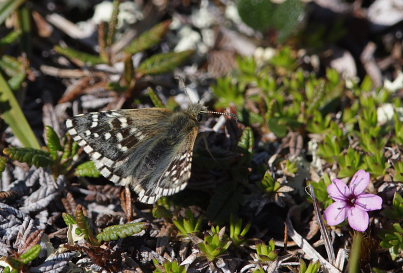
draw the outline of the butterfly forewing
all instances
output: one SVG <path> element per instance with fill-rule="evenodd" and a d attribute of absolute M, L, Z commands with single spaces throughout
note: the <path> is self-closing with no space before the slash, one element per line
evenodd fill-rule
<path fill-rule="evenodd" d="M 161 108 L 122 110 L 92 113 L 77 116 L 66 122 L 67 128 L 72 137 L 89 155 L 102 175 L 113 182 L 122 185 L 130 185 L 138 193 L 140 202 L 153 203 L 162 196 L 171 195 L 183 189 L 190 177 L 190 170 L 193 146 L 198 132 L 198 123 L 185 111 L 177 113 Z"/>

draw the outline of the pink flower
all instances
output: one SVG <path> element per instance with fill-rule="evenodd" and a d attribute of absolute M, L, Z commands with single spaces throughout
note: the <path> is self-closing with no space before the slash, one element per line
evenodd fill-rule
<path fill-rule="evenodd" d="M 344 221 L 347 217 L 350 226 L 355 230 L 363 232 L 368 228 L 369 220 L 368 211 L 377 210 L 381 209 L 382 205 L 382 198 L 376 195 L 364 193 L 364 191 L 370 183 L 370 177 L 369 173 L 362 170 L 356 172 L 351 181 L 349 187 L 339 179 L 334 179 L 332 184 L 328 186 L 327 190 L 330 196 L 335 202 L 326 209 L 324 213 L 324 217 L 329 225 L 337 225 Z"/>

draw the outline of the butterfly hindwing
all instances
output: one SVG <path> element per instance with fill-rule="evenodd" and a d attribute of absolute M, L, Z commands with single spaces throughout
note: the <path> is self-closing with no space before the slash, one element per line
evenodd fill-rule
<path fill-rule="evenodd" d="M 164 168 L 160 168 L 160 172 L 151 175 L 141 182 L 142 190 L 138 192 L 140 201 L 146 203 L 153 203 L 161 197 L 172 195 L 184 189 L 191 175 L 191 167 L 193 151 L 193 147 L 198 133 L 198 128 L 194 128 L 187 136 L 185 140 L 172 150 L 173 154 L 169 155 L 170 161 L 168 162 L 160 162 Z"/>

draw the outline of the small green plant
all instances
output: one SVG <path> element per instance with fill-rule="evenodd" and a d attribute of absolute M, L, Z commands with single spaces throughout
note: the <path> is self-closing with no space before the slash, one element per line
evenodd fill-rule
<path fill-rule="evenodd" d="M 221 230 L 219 226 L 215 226 L 217 227 L 212 227 L 211 231 L 206 235 L 205 236 L 203 242 L 199 243 L 198 246 L 199 248 L 203 253 L 209 261 L 213 261 L 217 258 L 222 255 L 227 251 L 230 246 L 232 242 L 229 239 L 225 234 L 225 227 L 221 228 Z"/>
<path fill-rule="evenodd" d="M 397 161 L 395 165 L 394 163 L 394 168 L 395 172 L 393 178 L 394 181 L 403 181 L 403 162 L 401 161 L 398 162 Z"/>
<path fill-rule="evenodd" d="M 193 213 L 189 210 L 187 210 L 186 213 L 187 218 L 180 218 L 172 221 L 177 228 L 182 236 L 187 236 L 191 234 L 200 232 L 200 230 L 202 222 L 202 218 L 200 216 L 196 219 Z"/>
<path fill-rule="evenodd" d="M 256 250 L 257 256 L 260 261 L 265 263 L 270 262 L 271 262 L 277 259 L 278 255 L 275 249 L 275 242 L 272 238 L 272 240 L 270 240 L 269 245 L 262 243 L 256 245 Z"/>
<path fill-rule="evenodd" d="M 364 158 L 364 168 L 369 170 L 375 177 L 382 177 L 386 172 L 390 165 L 387 161 L 383 154 L 383 149 L 379 149 L 381 150 L 375 150 L 377 151 L 372 154 L 366 155 Z"/>
<path fill-rule="evenodd" d="M 238 107 L 242 108 L 244 103 L 244 89 L 237 84 L 232 77 L 224 77 L 226 78 L 221 78 L 217 80 L 216 86 L 213 86 L 213 91 L 216 96 L 218 100 L 215 107 L 228 107 L 232 104 L 234 104 Z"/>
<path fill-rule="evenodd" d="M 394 141 L 396 144 L 400 144 L 403 143 L 403 128 L 402 123 L 399 118 L 398 114 L 395 113 L 394 116 L 394 126 L 395 134 Z"/>
<path fill-rule="evenodd" d="M 318 155 L 322 157 L 331 163 L 337 162 L 339 157 L 342 153 L 343 149 L 347 144 L 346 139 L 342 130 L 336 122 L 330 122 L 330 127 L 326 134 L 322 144 L 319 146 Z"/>
<path fill-rule="evenodd" d="M 380 244 L 380 246 L 384 248 L 389 249 L 390 254 L 392 259 L 394 260 L 401 256 L 401 255 L 403 251 L 403 229 L 400 223 L 395 223 L 392 225 L 393 229 L 385 231 L 380 236 L 382 240 Z"/>
<path fill-rule="evenodd" d="M 261 183 L 261 186 L 265 192 L 270 193 L 276 193 L 281 187 L 281 186 L 280 182 L 276 181 L 274 177 L 272 175 L 270 171 L 266 171 L 266 172 Z"/>
<path fill-rule="evenodd" d="M 286 175 L 294 177 L 296 174 L 298 170 L 298 166 L 297 162 L 289 160 L 285 160 L 280 163 L 280 166 L 281 164 L 283 170 Z"/>
<path fill-rule="evenodd" d="M 186 266 L 180 266 L 177 261 L 171 261 L 173 262 L 168 261 L 166 262 L 162 265 L 159 264 L 157 260 L 154 259 L 153 262 L 156 267 L 156 268 L 154 271 L 154 273 L 186 273 L 187 271 L 185 267 Z"/>
<path fill-rule="evenodd" d="M 305 261 L 304 263 L 304 260 L 300 259 L 300 264 L 299 273 L 315 273 L 319 272 L 321 266 L 319 261 L 314 262 L 310 262 L 307 268 Z"/>
<path fill-rule="evenodd" d="M 1 258 L 0 261 L 5 262 L 2 264 L 8 264 L 8 266 L 5 266 L 3 272 L 12 273 L 27 272 L 27 265 L 38 257 L 42 249 L 40 245 L 38 244 L 33 246 L 22 254 L 15 257 L 16 256 L 10 256 Z"/>
<path fill-rule="evenodd" d="M 340 170 L 338 174 L 338 176 L 343 178 L 346 177 L 351 177 L 356 171 L 357 170 L 362 168 L 363 162 L 361 154 L 357 151 L 352 148 L 349 148 L 346 152 L 338 157 L 338 162 L 340 166 Z"/>
<path fill-rule="evenodd" d="M 98 246 L 104 241 L 109 241 L 121 239 L 131 236 L 140 232 L 146 227 L 146 224 L 142 222 L 133 223 L 129 223 L 118 225 L 109 226 L 95 236 L 93 230 L 90 225 L 89 219 L 84 215 L 83 209 L 81 205 L 78 205 L 76 209 L 75 217 L 67 213 L 63 213 L 63 219 L 66 224 L 69 228 L 68 235 L 69 242 L 71 245 L 82 238 L 86 240 L 90 244 L 93 246 Z"/>
<path fill-rule="evenodd" d="M 85 162 L 77 166 L 74 158 L 77 154 L 79 150 L 79 147 L 77 143 L 72 141 L 71 136 L 66 136 L 62 142 L 56 132 L 49 126 L 45 126 L 45 133 L 47 146 L 42 149 L 31 148 L 29 147 L 24 148 L 14 147 L 4 148 L 3 153 L 13 160 L 15 160 L 39 167 L 49 167 L 55 177 L 61 174 L 69 176 L 69 175 L 73 175 L 81 177 L 99 177 L 100 174 L 92 161 Z"/>
<path fill-rule="evenodd" d="M 101 232 L 96 235 L 96 238 L 100 241 L 109 241 L 121 239 L 128 237 L 141 232 L 146 226 L 146 224 L 141 222 L 138 222 L 134 223 L 128 223 L 119 225 L 115 225 L 107 227 Z"/>
<path fill-rule="evenodd" d="M 248 232 L 250 228 L 252 223 L 250 221 L 243 229 L 242 226 L 242 219 L 238 219 L 236 220 L 231 214 L 230 223 L 230 239 L 231 239 L 234 246 L 240 246 L 246 242 L 245 236 Z"/>
<path fill-rule="evenodd" d="M 333 203 L 332 199 L 329 196 L 328 191 L 327 193 L 327 188 L 332 182 L 330 179 L 329 175 L 326 173 L 324 173 L 323 178 L 318 182 L 311 182 L 312 187 L 313 186 L 317 200 L 326 207 L 327 207 Z"/>
<path fill-rule="evenodd" d="M 313 112 L 313 117 L 311 121 L 307 123 L 307 130 L 310 132 L 318 134 L 322 134 L 327 131 L 330 126 L 331 121 L 331 117 L 330 115 L 326 115 L 325 118 L 319 111 L 315 110 Z"/>

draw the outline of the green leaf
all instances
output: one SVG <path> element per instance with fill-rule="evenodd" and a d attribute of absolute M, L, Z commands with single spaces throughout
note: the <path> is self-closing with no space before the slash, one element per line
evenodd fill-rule
<path fill-rule="evenodd" d="M 12 14 L 21 4 L 25 2 L 25 0 L 8 0 L 0 2 L 0 25 L 6 20 L 8 16 Z"/>
<path fill-rule="evenodd" d="M 174 225 L 177 227 L 180 232 L 182 236 L 188 236 L 189 234 L 196 233 L 200 232 L 200 228 L 202 223 L 202 217 L 195 218 L 193 214 L 189 209 L 186 213 L 186 218 L 180 218 L 176 220 L 173 220 Z"/>
<path fill-rule="evenodd" d="M 282 40 L 295 30 L 299 24 L 300 18 L 303 12 L 304 4 L 299 0 L 287 0 L 279 4 L 273 2 L 275 1 L 255 0 L 238 0 L 237 5 L 238 11 L 241 18 L 246 24 L 255 29 L 264 32 L 271 28 L 276 28 L 279 33 L 279 39 Z"/>
<path fill-rule="evenodd" d="M 302 259 L 299 260 L 300 265 L 299 269 L 299 273 L 305 273 L 307 268 L 305 261 Z"/>
<path fill-rule="evenodd" d="M 163 103 L 161 99 L 155 91 L 150 86 L 148 89 L 147 87 L 148 93 L 148 94 L 153 103 L 155 107 L 161 108 L 165 108 L 166 107 L 164 103 Z"/>
<path fill-rule="evenodd" d="M 108 62 L 105 60 L 99 56 L 83 52 L 70 48 L 64 48 L 60 46 L 55 46 L 55 51 L 77 62 L 82 63 L 88 65 L 104 64 Z"/>
<path fill-rule="evenodd" d="M 27 5 L 24 5 L 16 11 L 19 29 L 22 31 L 21 41 L 20 45 L 23 52 L 28 56 L 32 56 L 32 27 L 31 23 L 32 19 L 32 12 L 31 8 Z"/>
<path fill-rule="evenodd" d="M 0 176 L 1 174 L 4 170 L 5 170 L 7 162 L 7 158 L 3 156 L 0 156 Z"/>
<path fill-rule="evenodd" d="M 72 156 L 72 151 L 73 141 L 70 135 L 69 135 L 64 138 L 64 142 L 63 153 L 61 159 L 62 161 L 66 161 L 70 159 L 73 155 Z M 75 141 L 74 143 L 76 143 Z"/>
<path fill-rule="evenodd" d="M 58 151 L 63 151 L 63 148 L 60 143 L 60 140 L 57 134 L 52 127 L 48 126 L 46 126 L 45 129 L 46 138 L 48 146 L 49 151 L 53 159 L 56 160 L 58 157 Z"/>
<path fill-rule="evenodd" d="M 119 11 L 120 3 L 122 1 L 118 0 L 114 0 L 113 3 L 113 8 L 111 17 L 109 23 L 108 35 L 107 40 L 107 47 L 110 47 L 113 43 L 115 39 L 115 35 L 117 27 Z"/>
<path fill-rule="evenodd" d="M 4 55 L 0 60 L 0 67 L 9 78 L 8 83 L 11 89 L 14 91 L 21 89 L 21 86 L 24 81 L 26 77 L 26 69 L 23 63 L 19 60 L 13 57 L 6 55 Z"/>
<path fill-rule="evenodd" d="M 278 181 L 275 180 L 271 172 L 270 171 L 266 171 L 266 172 L 261 183 L 262 188 L 267 192 L 270 193 L 275 193 L 280 189 L 281 185 Z"/>
<path fill-rule="evenodd" d="M 175 69 L 185 61 L 192 55 L 194 54 L 194 50 L 186 50 L 188 51 L 163 53 L 154 55 L 142 62 L 137 70 L 139 73 L 151 75 L 156 74 L 161 74 L 169 72 Z"/>
<path fill-rule="evenodd" d="M 156 45 L 161 42 L 162 39 L 165 35 L 171 23 L 170 19 L 169 21 L 165 21 L 155 26 L 149 30 L 143 33 L 136 39 L 130 43 L 128 47 L 126 47 L 125 52 L 132 54 L 135 54 L 150 48 Z"/>
<path fill-rule="evenodd" d="M 40 245 L 38 244 L 36 245 L 35 245 L 22 254 L 19 258 L 19 259 L 22 263 L 27 264 L 32 261 L 38 257 L 42 249 Z"/>
<path fill-rule="evenodd" d="M 106 228 L 100 233 L 96 236 L 99 241 L 107 241 L 116 240 L 120 238 L 122 239 L 131 236 L 140 232 L 146 227 L 146 224 L 141 222 L 137 222 L 139 223 L 129 223 L 120 225 L 116 225 L 110 226 Z"/>
<path fill-rule="evenodd" d="M 11 32 L 1 39 L 0 40 L 0 50 L 3 47 L 9 46 L 10 45 L 17 41 L 21 36 L 21 31 L 17 31 L 19 30 Z"/>
<path fill-rule="evenodd" d="M 89 222 L 88 218 L 84 215 L 83 208 L 81 205 L 77 205 L 76 210 L 75 217 L 76 215 L 76 221 L 78 226 L 81 230 L 81 231 L 84 235 L 84 237 L 90 244 L 98 246 L 100 243 L 95 237 L 93 233 L 93 231 L 89 223 Z"/>
<path fill-rule="evenodd" d="M 4 120 L 11 128 L 16 136 L 25 147 L 29 147 L 39 149 L 40 147 L 39 143 L 36 137 L 28 123 L 23 113 L 21 108 L 9 86 L 2 75 L 0 73 L 0 111 L 2 114 L 1 116 Z"/>
<path fill-rule="evenodd" d="M 308 267 L 305 272 L 306 273 L 316 273 L 320 270 L 320 266 L 321 266 L 319 261 L 315 261 L 317 262 L 310 262 L 309 266 Z"/>
<path fill-rule="evenodd" d="M 249 153 L 250 155 L 253 151 L 254 143 L 254 138 L 252 129 L 250 127 L 246 127 L 242 133 L 242 135 L 238 143 L 238 147 L 240 148 L 244 151 Z"/>
<path fill-rule="evenodd" d="M 52 165 L 54 163 L 49 153 L 44 151 L 32 148 L 31 148 L 8 147 L 3 150 L 4 154 L 8 155 L 11 159 L 15 160 L 39 167 L 48 167 Z"/>
<path fill-rule="evenodd" d="M 277 118 L 270 118 L 268 122 L 269 127 L 274 134 L 278 137 L 282 137 L 286 136 L 288 130 L 287 126 L 281 119 Z"/>
<path fill-rule="evenodd" d="M 156 273 L 186 273 L 187 271 L 185 266 L 182 266 L 175 260 L 171 262 L 170 261 L 166 261 L 163 265 L 164 266 L 160 265 L 157 259 L 154 259 L 153 262 L 156 268 L 153 272 Z"/>
<path fill-rule="evenodd" d="M 87 161 L 77 166 L 74 174 L 79 177 L 92 177 L 97 178 L 95 177 L 100 177 L 100 173 L 97 169 L 93 161 Z"/>
<path fill-rule="evenodd" d="M 64 213 L 63 212 L 62 217 L 64 221 L 67 226 L 70 225 L 72 225 L 77 224 L 77 223 L 74 217 L 71 215 L 67 213 Z"/>
<path fill-rule="evenodd" d="M 237 84 L 232 77 L 225 77 L 217 80 L 217 84 L 213 86 L 213 91 L 216 96 L 218 100 L 216 107 L 227 107 L 234 104 L 240 108 L 244 107 L 244 88 L 241 87 L 240 84 Z"/>

